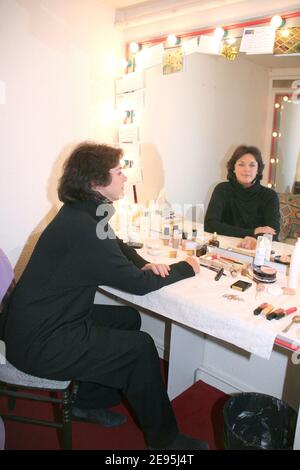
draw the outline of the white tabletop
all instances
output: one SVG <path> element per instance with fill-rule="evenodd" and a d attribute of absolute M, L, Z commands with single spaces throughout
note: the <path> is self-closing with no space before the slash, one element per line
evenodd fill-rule
<path fill-rule="evenodd" d="M 268 291 L 268 287 L 256 298 L 255 282 L 246 292 L 241 292 L 231 289 L 230 285 L 236 280 L 231 277 L 229 273 L 218 281 L 214 281 L 215 273 L 203 267 L 198 274 L 194 277 L 181 281 L 143 296 L 129 294 L 107 286 L 99 286 L 104 290 L 126 301 L 146 309 L 153 311 L 181 324 L 188 326 L 233 344 L 245 350 L 265 358 L 270 358 L 276 336 L 296 345 L 300 344 L 300 325 L 294 324 L 287 334 L 281 332 L 291 320 L 293 316 L 300 312 L 300 288 L 295 295 L 287 295 L 273 296 Z M 177 250 L 177 258 L 175 259 L 169 257 L 172 246 L 163 246 L 161 240 L 150 240 L 144 243 L 143 249 L 138 251 L 147 261 L 171 264 L 185 257 L 186 253 L 181 250 Z M 280 320 L 268 320 L 261 315 L 255 316 L 252 311 L 263 302 L 269 303 L 278 308 L 298 307 L 298 312 Z M 276 254 L 290 254 L 294 246 L 274 242 L 273 247 Z M 220 236 L 220 247 L 236 246 L 240 239 Z M 277 282 L 271 286 L 283 287 L 287 285 L 287 278 L 283 273 L 277 272 Z M 150 245 L 155 245 L 159 250 L 159 255 L 153 256 L 148 253 Z M 241 300 L 228 300 L 223 294 L 236 294 Z M 239 277 L 244 280 L 250 280 L 245 277 Z"/>

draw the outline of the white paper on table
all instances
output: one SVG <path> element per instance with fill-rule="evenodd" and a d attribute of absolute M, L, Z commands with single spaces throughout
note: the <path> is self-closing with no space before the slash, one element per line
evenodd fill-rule
<path fill-rule="evenodd" d="M 119 127 L 119 142 L 134 142 L 138 141 L 138 128 L 139 127 L 134 124 L 127 124 Z"/>
<path fill-rule="evenodd" d="M 182 48 L 185 54 L 186 55 L 193 54 L 191 53 L 199 52 L 198 47 L 198 37 L 195 37 L 195 38 L 182 42 Z"/>
<path fill-rule="evenodd" d="M 245 52 L 248 54 L 272 54 L 273 52 L 275 40 L 275 29 L 269 26 L 262 27 L 244 28 L 243 35 L 240 47 L 240 52 Z"/>
<path fill-rule="evenodd" d="M 119 94 L 128 92 L 133 91 L 144 88 L 144 76 L 142 72 L 133 72 L 128 74 L 127 74 L 122 77 L 116 79 L 115 84 L 116 82 L 116 93 Z"/>
<path fill-rule="evenodd" d="M 221 46 L 222 42 L 222 38 L 216 37 L 215 36 L 201 35 L 200 38 L 198 48 L 198 52 L 202 53 L 211 54 L 216 54 L 216 55 L 220 54 Z"/>
<path fill-rule="evenodd" d="M 146 47 L 144 48 L 140 51 L 136 53 L 135 58 L 135 62 L 138 69 L 143 69 L 152 67 L 156 65 L 160 65 L 162 62 L 162 58 L 164 50 L 163 44 L 161 42 L 160 44 L 150 47 Z"/>
<path fill-rule="evenodd" d="M 136 90 L 138 91 L 128 92 L 116 95 L 116 106 L 117 110 L 125 111 L 126 109 L 127 111 L 136 110 L 142 108 L 144 105 L 144 90 Z"/>
<path fill-rule="evenodd" d="M 138 161 L 140 156 L 140 146 L 139 142 L 133 142 L 128 143 L 124 142 L 119 146 L 123 149 L 124 155 L 123 157 L 125 160 Z"/>

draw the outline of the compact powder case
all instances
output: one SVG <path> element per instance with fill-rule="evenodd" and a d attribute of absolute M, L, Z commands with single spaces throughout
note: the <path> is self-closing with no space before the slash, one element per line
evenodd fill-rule
<path fill-rule="evenodd" d="M 263 283 L 274 283 L 276 280 L 276 275 L 277 271 L 273 268 L 268 266 L 253 266 L 253 276 L 256 281 Z"/>

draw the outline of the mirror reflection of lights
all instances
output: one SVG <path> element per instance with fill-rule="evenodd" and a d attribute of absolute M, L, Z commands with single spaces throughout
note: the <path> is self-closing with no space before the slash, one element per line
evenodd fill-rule
<path fill-rule="evenodd" d="M 236 43 L 237 39 L 233 37 L 226 39 L 226 43 L 229 45 L 232 45 Z"/>
<path fill-rule="evenodd" d="M 272 133 L 272 135 L 274 138 L 278 136 L 278 133 L 276 131 Z"/>
<path fill-rule="evenodd" d="M 290 33 L 289 29 L 285 29 L 280 32 L 281 36 L 285 38 L 289 36 L 290 34 Z"/>
<path fill-rule="evenodd" d="M 267 186 L 268 188 L 272 188 L 272 183 L 268 183 Z"/>
<path fill-rule="evenodd" d="M 279 158 L 277 158 L 276 161 L 277 165 L 279 162 Z"/>
<path fill-rule="evenodd" d="M 280 104 L 278 103 L 276 103 L 275 106 L 276 109 L 280 108 Z"/>
<path fill-rule="evenodd" d="M 280 136 L 282 135 L 279 131 L 278 136 L 278 137 L 282 137 Z"/>

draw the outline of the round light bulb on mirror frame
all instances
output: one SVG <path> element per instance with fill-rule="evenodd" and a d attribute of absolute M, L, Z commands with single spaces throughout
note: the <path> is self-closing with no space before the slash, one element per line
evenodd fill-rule
<path fill-rule="evenodd" d="M 268 188 L 272 188 L 273 184 L 272 186 L 272 183 L 268 183 L 267 186 Z"/>
<path fill-rule="evenodd" d="M 216 27 L 218 28 L 215 28 L 214 32 L 214 36 L 217 38 L 222 39 L 225 35 L 226 37 L 227 31 L 223 30 L 225 29 L 221 27 Z"/>
<path fill-rule="evenodd" d="M 131 42 L 129 46 L 129 48 L 130 52 L 134 54 L 138 52 L 139 51 L 141 46 L 136 42 Z"/>
<path fill-rule="evenodd" d="M 285 24 L 285 20 L 279 15 L 275 15 L 271 18 L 270 25 L 271 27 L 275 29 L 277 29 L 281 27 Z"/>
<path fill-rule="evenodd" d="M 167 40 L 167 44 L 172 47 L 173 46 L 180 44 L 181 40 L 181 39 L 176 36 L 177 35 L 171 34 L 169 36 L 168 34 Z"/>
<path fill-rule="evenodd" d="M 278 135 L 278 134 L 275 130 L 272 134 L 272 135 L 275 139 Z"/>
<path fill-rule="evenodd" d="M 280 104 L 279 103 L 275 103 L 274 107 L 277 109 L 280 108 Z"/>
<path fill-rule="evenodd" d="M 284 102 L 288 102 L 289 98 L 288 96 L 284 96 L 283 99 Z"/>
<path fill-rule="evenodd" d="M 273 158 L 271 158 L 270 161 L 271 164 L 274 164 L 275 163 L 275 159 Z"/>

